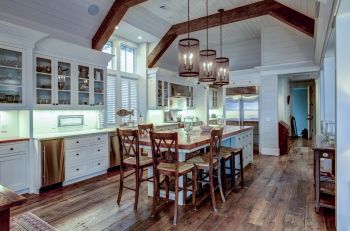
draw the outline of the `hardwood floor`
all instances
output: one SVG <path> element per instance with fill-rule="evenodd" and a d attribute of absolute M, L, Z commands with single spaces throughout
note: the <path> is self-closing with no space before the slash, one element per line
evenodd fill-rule
<path fill-rule="evenodd" d="M 162 230 L 297 230 L 335 230 L 334 210 L 321 210 L 320 214 L 316 214 L 314 210 L 313 169 L 313 151 L 307 147 L 308 142 L 300 141 L 295 142 L 289 154 L 278 157 L 255 156 L 254 164 L 245 171 L 245 188 L 236 193 L 229 194 L 226 203 L 222 204 L 217 193 L 218 211 L 213 213 L 209 198 L 200 205 L 197 212 L 193 211 L 190 205 L 180 208 L 178 226 L 172 226 L 172 205 L 157 216 L 152 218 L 151 213 L 152 199 L 147 197 L 147 184 L 143 184 L 137 213 L 133 211 L 134 192 L 124 190 L 120 208 L 116 203 L 119 178 L 118 173 L 114 173 L 102 176 L 80 183 L 38 195 L 27 195 L 28 203 L 12 211 L 12 216 L 26 211 L 30 211 L 60 230 Z M 126 183 L 132 185 L 133 179 Z"/>

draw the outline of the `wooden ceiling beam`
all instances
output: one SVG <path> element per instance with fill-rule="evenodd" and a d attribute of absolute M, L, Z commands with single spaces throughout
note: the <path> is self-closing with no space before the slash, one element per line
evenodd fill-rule
<path fill-rule="evenodd" d="M 126 13 L 129 8 L 139 4 L 148 0 L 115 0 L 109 11 L 94 36 L 92 40 L 92 48 L 97 50 L 101 50 L 113 33 L 115 29 L 115 28 L 120 22 Z"/>
<path fill-rule="evenodd" d="M 261 16 L 266 15 L 270 15 L 275 18 L 312 37 L 314 34 L 314 19 L 308 17 L 288 7 L 273 0 L 266 0 L 235 8 L 230 10 L 224 11 L 222 20 L 223 24 L 228 24 Z M 187 33 L 187 22 L 183 22 L 172 26 L 153 50 L 148 57 L 148 67 L 151 68 L 154 66 L 164 53 L 178 36 Z M 206 29 L 206 16 L 201 18 L 195 19 L 190 21 L 190 32 L 200 31 Z M 217 13 L 209 16 L 209 28 L 219 26 L 219 13 Z"/>

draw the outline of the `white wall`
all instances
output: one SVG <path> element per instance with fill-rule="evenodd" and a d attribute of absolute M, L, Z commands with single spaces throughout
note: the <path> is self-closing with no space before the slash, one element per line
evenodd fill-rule
<path fill-rule="evenodd" d="M 290 123 L 290 107 L 287 103 L 287 97 L 290 96 L 290 88 L 289 79 L 285 77 L 279 77 L 278 80 L 278 115 L 279 113 L 278 119 L 281 121 L 283 121 L 289 125 Z"/>
<path fill-rule="evenodd" d="M 287 29 L 281 26 L 277 26 L 273 27 L 267 27 L 262 29 L 261 34 L 261 47 L 262 51 L 261 53 L 262 57 L 261 58 L 262 66 L 278 64 L 300 62 L 313 60 L 314 56 L 314 52 L 313 39 L 306 35 L 293 29 Z"/>
<path fill-rule="evenodd" d="M 260 110 L 259 127 L 260 132 L 259 134 L 260 140 L 259 144 L 261 153 L 267 155 L 279 155 L 278 136 L 278 75 L 267 75 L 265 76 L 261 76 L 261 84 L 259 98 L 259 106 Z"/>
<path fill-rule="evenodd" d="M 350 32 L 349 28 L 350 22 L 350 1 L 346 0 L 343 0 L 339 8 L 339 12 L 336 18 L 336 90 L 336 168 L 336 214 L 337 230 L 350 230 L 350 160 L 350 144 L 349 140 L 350 122 L 350 93 L 349 89 L 350 83 L 350 67 L 349 63 L 350 57 L 350 42 L 349 44 Z"/>
<path fill-rule="evenodd" d="M 323 77 L 321 81 L 323 81 L 323 96 L 324 116 L 324 120 L 327 121 L 335 121 L 335 101 L 336 103 L 335 96 L 335 84 L 336 80 L 335 75 L 336 75 L 335 66 L 335 57 L 328 57 L 324 58 L 324 66 Z"/>

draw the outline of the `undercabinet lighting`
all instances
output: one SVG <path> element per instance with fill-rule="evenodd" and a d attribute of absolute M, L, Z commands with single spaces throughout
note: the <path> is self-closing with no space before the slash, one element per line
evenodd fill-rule
<path fill-rule="evenodd" d="M 140 36 L 136 37 L 140 40 L 142 40 L 142 36 Z"/>

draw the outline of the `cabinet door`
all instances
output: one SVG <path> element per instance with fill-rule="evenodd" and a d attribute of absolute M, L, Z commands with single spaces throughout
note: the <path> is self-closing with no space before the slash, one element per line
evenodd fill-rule
<path fill-rule="evenodd" d="M 157 80 L 157 108 L 162 108 L 163 106 L 163 82 L 161 80 Z"/>
<path fill-rule="evenodd" d="M 90 76 L 91 72 L 91 68 L 87 65 L 83 64 L 78 64 L 77 67 L 77 93 L 78 91 L 77 98 L 77 104 L 80 106 L 85 106 L 87 107 L 92 105 L 90 97 L 92 91 L 91 88 L 91 80 Z"/>
<path fill-rule="evenodd" d="M 23 105 L 25 101 L 23 98 L 25 95 L 24 87 L 26 86 L 25 81 L 24 54 L 23 50 L 10 47 L 0 47 L 0 105 L 2 106 L 7 105 L 11 106 L 12 105 Z"/>
<path fill-rule="evenodd" d="M 163 105 L 161 106 L 165 107 L 168 107 L 169 101 L 169 83 L 165 81 L 163 83 Z"/>
<path fill-rule="evenodd" d="M 56 66 L 55 75 L 56 103 L 61 106 L 70 106 L 72 105 L 73 97 L 73 90 L 72 69 L 72 63 L 68 61 L 62 60 L 58 60 Z"/>
<path fill-rule="evenodd" d="M 101 68 L 97 68 L 95 67 L 93 71 L 93 100 L 92 104 L 95 106 L 103 106 L 105 103 L 105 80 L 106 82 L 105 75 L 105 70 Z"/>
<path fill-rule="evenodd" d="M 21 154 L 5 157 L 0 158 L 0 184 L 13 190 L 16 191 L 22 190 L 27 188 L 28 187 L 27 178 L 26 154 L 24 153 L 22 154 Z"/>
<path fill-rule="evenodd" d="M 45 56 L 41 56 L 37 55 L 35 59 L 36 65 L 35 79 L 36 95 L 36 104 L 39 106 L 47 106 L 51 105 L 55 106 L 57 104 L 54 93 L 55 89 L 53 70 L 54 70 L 54 64 L 52 58 Z"/>

